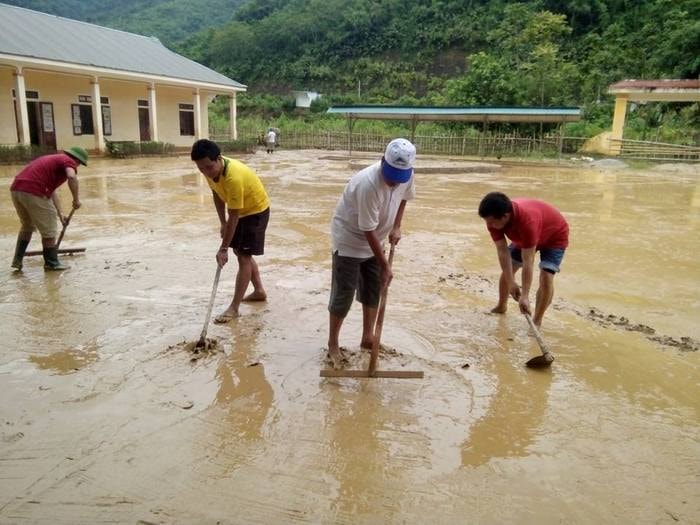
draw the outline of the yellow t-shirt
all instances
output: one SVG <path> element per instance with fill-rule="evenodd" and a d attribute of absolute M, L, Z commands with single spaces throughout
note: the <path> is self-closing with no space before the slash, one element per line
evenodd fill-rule
<path fill-rule="evenodd" d="M 262 183 L 256 173 L 242 162 L 222 156 L 224 164 L 224 173 L 220 176 L 219 181 L 215 182 L 207 176 L 205 178 L 209 186 L 225 203 L 228 208 L 239 212 L 239 218 L 265 211 L 269 206 L 269 199 Z"/>

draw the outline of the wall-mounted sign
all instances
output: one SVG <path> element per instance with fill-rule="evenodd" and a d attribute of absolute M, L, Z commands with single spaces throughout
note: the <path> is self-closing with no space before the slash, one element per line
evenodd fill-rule
<path fill-rule="evenodd" d="M 112 134 L 111 115 L 111 108 L 108 106 L 101 106 L 102 113 L 103 129 L 103 134 L 108 136 Z"/>
<path fill-rule="evenodd" d="M 53 104 L 41 104 L 42 115 L 43 125 L 43 131 L 50 133 L 54 132 Z"/>

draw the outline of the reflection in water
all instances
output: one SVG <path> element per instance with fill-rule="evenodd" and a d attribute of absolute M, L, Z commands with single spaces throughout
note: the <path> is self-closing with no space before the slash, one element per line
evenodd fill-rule
<path fill-rule="evenodd" d="M 498 387 L 487 414 L 474 425 L 468 438 L 462 445 L 462 466 L 478 466 L 489 462 L 492 458 L 507 457 L 522 457 L 527 455 L 527 448 L 532 442 L 537 428 L 542 424 L 552 375 L 551 369 L 539 370 L 530 370 L 516 363 L 512 357 L 507 355 L 509 345 L 520 344 L 532 346 L 531 338 L 525 338 L 519 343 L 508 342 L 508 333 L 504 322 L 500 322 L 495 337 L 507 354 L 499 353 L 494 356 L 494 374 L 499 380 Z"/>
<path fill-rule="evenodd" d="M 223 409 L 225 421 L 219 427 L 222 433 L 219 449 L 222 456 L 228 458 L 225 469 L 228 474 L 240 465 L 240 447 L 246 443 L 251 444 L 263 437 L 263 428 L 274 397 L 274 392 L 266 378 L 263 364 L 252 361 L 251 353 L 257 346 L 257 335 L 262 327 L 251 325 L 254 321 L 246 318 L 247 326 L 241 326 L 241 319 L 234 321 L 232 327 L 234 346 L 233 351 L 219 362 L 215 375 L 219 385 L 214 402 L 219 408 Z"/>
<path fill-rule="evenodd" d="M 690 221 L 691 225 L 696 226 L 700 219 L 700 213 L 697 212 L 700 208 L 700 178 L 696 183 L 693 191 L 691 197 L 690 204 L 691 210 L 690 217 Z"/>
<path fill-rule="evenodd" d="M 607 222 L 612 219 L 615 202 L 616 189 L 617 179 L 614 173 L 608 174 L 601 173 L 602 198 L 600 204 L 600 218 L 602 222 Z"/>
<path fill-rule="evenodd" d="M 5 299 L 14 300 L 18 317 L 24 320 L 27 324 L 32 336 L 46 337 L 50 339 L 55 339 L 54 330 L 66 313 L 66 306 L 71 302 L 64 297 L 63 287 L 66 282 L 64 273 L 58 272 L 44 272 L 43 267 L 43 260 L 41 255 L 25 259 L 24 273 L 15 276 L 22 285 L 15 294 L 8 294 Z M 38 274 L 34 270 L 35 268 L 42 273 Z M 67 282 L 69 289 L 71 284 Z M 63 344 L 71 344 L 67 341 Z"/>
<path fill-rule="evenodd" d="M 219 389 L 216 396 L 216 404 L 226 406 L 227 412 L 227 421 L 230 425 L 232 433 L 238 438 L 252 440 L 262 438 L 262 428 L 273 400 L 273 390 L 265 377 L 264 366 L 260 364 L 248 364 L 244 358 L 238 357 L 235 351 L 230 357 L 220 362 L 216 372 L 216 377 L 219 382 Z"/>
<path fill-rule="evenodd" d="M 328 431 L 330 449 L 328 470 L 333 474 L 338 483 L 338 491 L 331 508 L 340 521 L 351 516 L 374 514 L 372 506 L 382 494 L 386 494 L 386 466 L 390 464 L 387 444 L 380 438 L 382 417 L 380 394 L 369 391 L 370 385 L 359 384 L 357 391 L 350 391 L 335 385 L 329 385 L 329 404 L 326 414 L 325 426 Z M 391 515 L 390 506 L 382 505 L 381 512 L 382 520 L 386 522 Z"/>

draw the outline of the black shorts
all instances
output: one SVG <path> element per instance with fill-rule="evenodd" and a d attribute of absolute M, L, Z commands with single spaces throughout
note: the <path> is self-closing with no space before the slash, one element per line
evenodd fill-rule
<path fill-rule="evenodd" d="M 236 255 L 264 255 L 265 234 L 269 219 L 270 211 L 268 207 L 265 211 L 239 218 L 233 238 L 230 245 Z"/>

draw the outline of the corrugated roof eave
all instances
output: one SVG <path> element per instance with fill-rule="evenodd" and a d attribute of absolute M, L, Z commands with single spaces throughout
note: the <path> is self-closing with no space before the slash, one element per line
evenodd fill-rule
<path fill-rule="evenodd" d="M 52 62 L 73 64 L 78 66 L 100 68 L 117 72 L 157 76 L 183 81 L 219 85 L 223 87 L 245 90 L 247 86 L 171 50 L 154 38 L 95 25 L 5 4 L 0 4 L 0 53 L 16 56 L 21 58 L 41 60 Z M 32 27 L 36 29 L 30 38 L 26 38 Z"/>

